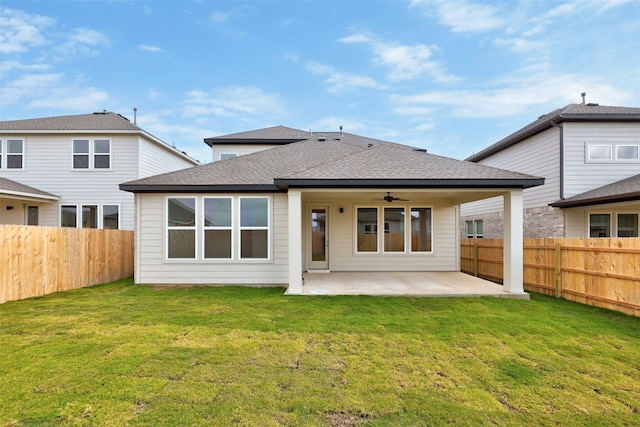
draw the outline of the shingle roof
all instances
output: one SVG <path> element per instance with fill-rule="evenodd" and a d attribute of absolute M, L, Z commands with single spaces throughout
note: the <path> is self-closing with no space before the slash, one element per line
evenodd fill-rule
<path fill-rule="evenodd" d="M 564 208 L 604 204 L 628 201 L 640 200 L 640 174 L 634 176 L 606 185 L 569 198 L 552 203 L 551 206 Z"/>
<path fill-rule="evenodd" d="M 33 131 L 58 130 L 123 130 L 140 131 L 141 129 L 126 118 L 116 113 L 106 111 L 89 114 L 60 116 L 18 120 L 0 121 L 0 131 L 5 130 Z"/>
<path fill-rule="evenodd" d="M 59 197 L 52 194 L 20 183 L 9 179 L 0 177 L 0 193 L 10 194 L 14 194 L 28 195 L 36 197 L 43 197 L 49 199 L 58 199 Z"/>
<path fill-rule="evenodd" d="M 564 122 L 587 121 L 631 121 L 640 122 L 640 108 L 633 107 L 601 106 L 597 104 L 569 104 L 563 108 L 557 109 L 540 117 L 536 120 L 481 151 L 467 158 L 466 160 L 476 162 L 481 160 L 523 140 L 546 130 L 557 124 Z"/>
<path fill-rule="evenodd" d="M 280 125 L 271 127 L 231 134 L 207 138 L 203 139 L 210 147 L 214 144 L 227 144 L 232 143 L 234 144 L 246 142 L 255 143 L 285 144 L 306 139 L 310 136 L 309 132 Z"/>
<path fill-rule="evenodd" d="M 289 186 L 329 186 L 354 187 L 380 184 L 391 185 L 433 186 L 444 185 L 451 186 L 458 185 L 467 187 L 490 186 L 489 180 L 496 186 L 520 186 L 525 187 L 542 184 L 543 180 L 537 177 L 429 154 L 408 146 L 351 134 L 330 133 L 317 133 L 304 140 L 251 154 L 175 172 L 158 175 L 121 184 L 120 189 L 134 192 L 157 191 L 232 191 L 236 189 L 278 191 Z"/>

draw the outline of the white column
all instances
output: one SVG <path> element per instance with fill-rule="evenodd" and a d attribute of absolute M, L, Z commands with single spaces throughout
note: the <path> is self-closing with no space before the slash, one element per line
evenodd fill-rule
<path fill-rule="evenodd" d="M 288 189 L 288 232 L 289 236 L 288 240 L 289 264 L 289 284 L 287 294 L 302 294 L 302 213 L 301 190 Z"/>
<path fill-rule="evenodd" d="M 504 241 L 503 288 L 506 292 L 515 293 L 524 293 L 523 282 L 523 190 L 517 189 L 504 194 Z"/>

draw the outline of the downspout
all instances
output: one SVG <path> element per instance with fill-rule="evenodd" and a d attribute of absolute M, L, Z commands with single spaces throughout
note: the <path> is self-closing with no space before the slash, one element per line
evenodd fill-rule
<path fill-rule="evenodd" d="M 552 120 L 550 123 L 552 126 L 558 128 L 559 132 L 559 157 L 560 167 L 559 176 L 560 180 L 559 185 L 559 193 L 560 200 L 565 200 L 565 181 L 564 152 L 564 129 L 562 123 L 558 124 Z"/>

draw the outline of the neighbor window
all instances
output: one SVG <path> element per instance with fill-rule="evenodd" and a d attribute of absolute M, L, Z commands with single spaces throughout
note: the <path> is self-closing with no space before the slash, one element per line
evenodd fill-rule
<path fill-rule="evenodd" d="M 586 144 L 586 161 L 593 163 L 629 162 L 636 162 L 640 161 L 640 145 L 636 144 Z"/>
<path fill-rule="evenodd" d="M 589 215 L 589 237 L 611 237 L 610 228 L 611 230 L 611 215 L 609 214 L 593 213 Z"/>
<path fill-rule="evenodd" d="M 465 221 L 466 235 L 467 238 L 483 238 L 483 220 L 469 220 Z"/>
<path fill-rule="evenodd" d="M 77 227 L 77 206 L 73 205 L 61 205 L 61 227 Z"/>
<path fill-rule="evenodd" d="M 220 160 L 226 160 L 228 159 L 237 157 L 237 154 L 233 153 L 222 153 L 220 156 Z"/>
<path fill-rule="evenodd" d="M 639 152 L 639 145 L 616 145 L 616 160 L 636 161 L 640 159 Z"/>
<path fill-rule="evenodd" d="M 612 145 L 588 145 L 587 150 L 587 161 L 612 161 Z"/>
<path fill-rule="evenodd" d="M 432 249 L 432 215 L 431 208 L 413 207 L 415 208 L 411 208 L 411 252 L 430 252 Z"/>
<path fill-rule="evenodd" d="M 88 139 L 74 139 L 72 142 L 73 156 L 73 169 L 111 169 L 111 141 L 108 139 L 96 139 L 92 141 Z"/>
<path fill-rule="evenodd" d="M 377 252 L 378 230 L 377 224 L 378 208 L 373 208 L 363 207 L 361 208 L 357 208 L 357 217 L 356 221 L 357 233 L 357 252 Z"/>
<path fill-rule="evenodd" d="M 636 213 L 621 213 L 617 215 L 617 237 L 639 237 L 639 215 Z"/>
<path fill-rule="evenodd" d="M 232 198 L 204 198 L 204 213 L 203 217 L 204 223 L 204 258 L 223 259 L 228 259 L 232 258 Z"/>
<path fill-rule="evenodd" d="M 263 197 L 240 197 L 240 259 L 266 259 L 269 255 L 269 218 L 268 199 Z"/>
<path fill-rule="evenodd" d="M 173 259 L 194 259 L 196 256 L 195 250 L 196 242 L 196 198 L 186 198 L 168 198 L 167 205 L 167 257 Z"/>
<path fill-rule="evenodd" d="M 103 229 L 119 229 L 119 205 L 103 205 L 102 209 L 103 209 L 102 213 Z"/>
<path fill-rule="evenodd" d="M 37 206 L 28 206 L 27 209 L 27 225 L 32 225 L 37 226 L 39 223 L 39 207 Z"/>
<path fill-rule="evenodd" d="M 98 228 L 97 222 L 98 218 L 97 211 L 98 207 L 94 205 L 82 205 L 82 228 Z"/>
<path fill-rule="evenodd" d="M 20 139 L 7 139 L 6 142 L 6 169 L 24 169 L 24 141 Z M 0 149 L 0 154 L 2 153 Z M 0 146 L 2 145 L 0 142 Z"/>
<path fill-rule="evenodd" d="M 405 210 L 403 207 L 397 208 L 384 208 L 384 223 L 385 227 L 384 242 L 384 252 L 404 252 L 405 248 L 404 240 L 405 238 Z"/>

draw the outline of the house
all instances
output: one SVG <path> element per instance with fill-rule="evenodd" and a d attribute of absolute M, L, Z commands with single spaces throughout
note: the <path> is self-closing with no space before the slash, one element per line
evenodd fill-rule
<path fill-rule="evenodd" d="M 200 163 L 145 131 L 119 114 L 105 111 L 99 113 L 7 121 L 0 121 L 0 224 L 18 224 L 52 226 L 127 229 L 134 228 L 134 201 L 132 194 L 118 190 L 121 182 L 194 166 Z"/>
<path fill-rule="evenodd" d="M 475 163 L 545 177 L 545 185 L 526 189 L 524 193 L 524 237 L 536 238 L 553 237 L 637 237 L 639 229 L 640 199 L 640 108 L 584 104 L 571 104 L 545 115 L 496 143 L 466 159 Z M 499 197 L 461 205 L 461 236 L 468 237 L 502 238 L 502 202 Z"/>
<path fill-rule="evenodd" d="M 522 190 L 544 183 L 542 178 L 429 154 L 425 150 L 342 132 L 291 132 L 291 128 L 274 127 L 237 135 L 239 147 L 244 143 L 257 147 L 273 147 L 199 166 L 123 183 L 119 188 L 136 194 L 136 239 L 135 282 L 142 284 L 234 284 L 257 285 L 285 284 L 289 294 L 301 294 L 303 272 L 459 271 L 458 207 L 461 203 L 503 195 L 507 218 L 505 238 L 510 251 L 506 251 L 504 290 L 522 294 Z M 230 145 L 234 136 L 228 135 L 219 139 Z"/>

